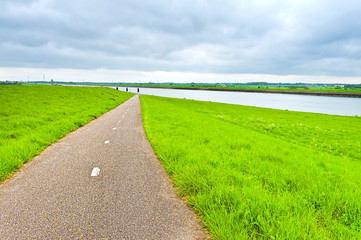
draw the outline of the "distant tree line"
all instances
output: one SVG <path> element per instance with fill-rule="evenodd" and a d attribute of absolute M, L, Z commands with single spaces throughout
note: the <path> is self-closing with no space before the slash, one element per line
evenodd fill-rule
<path fill-rule="evenodd" d="M 15 81 L 11 81 L 5 80 L 7 81 L 0 81 L 0 85 L 20 85 L 23 83 Z"/>
<path fill-rule="evenodd" d="M 361 84 L 347 84 L 343 86 L 346 88 L 361 88 Z"/>

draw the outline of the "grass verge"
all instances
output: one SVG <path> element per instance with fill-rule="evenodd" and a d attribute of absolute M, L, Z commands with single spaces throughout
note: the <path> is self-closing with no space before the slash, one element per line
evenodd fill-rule
<path fill-rule="evenodd" d="M 203 221 L 215 239 L 243 239 L 247 238 L 268 239 L 360 239 L 361 235 L 361 145 L 361 118 L 286 111 L 235 105 L 166 98 L 151 96 L 141 96 L 141 100 L 145 131 L 156 153 L 179 191 L 202 217 Z"/>
<path fill-rule="evenodd" d="M 52 143 L 63 137 L 68 133 L 82 126 L 125 101 L 135 94 L 113 90 L 109 88 L 87 87 L 40 86 L 0 86 L 0 179 L 0 183 L 14 171 L 18 169 L 25 163 L 30 160 Z"/>

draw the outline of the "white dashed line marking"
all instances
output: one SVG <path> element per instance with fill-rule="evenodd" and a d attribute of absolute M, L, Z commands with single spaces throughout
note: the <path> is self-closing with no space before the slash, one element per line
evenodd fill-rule
<path fill-rule="evenodd" d="M 118 128 L 113 128 L 113 130 L 116 130 Z"/>
<path fill-rule="evenodd" d="M 95 167 L 95 169 L 94 167 L 91 173 L 91 176 L 98 176 L 100 172 L 100 168 L 99 167 Z"/>
<path fill-rule="evenodd" d="M 107 140 L 103 143 L 107 144 L 111 141 Z"/>

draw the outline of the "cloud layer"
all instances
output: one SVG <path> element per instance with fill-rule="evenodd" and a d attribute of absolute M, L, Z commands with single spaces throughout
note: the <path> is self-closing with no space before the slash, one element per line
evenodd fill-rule
<path fill-rule="evenodd" d="M 155 71 L 230 74 L 251 74 L 357 76 L 361 76 L 361 23 L 359 15 L 361 11 L 361 1 L 353 0 L 338 1 L 318 0 L 295 0 L 291 1 L 271 0 L 256 0 L 252 1 L 238 0 L 219 1 L 213 0 L 128 1 L 106 0 L 99 1 L 93 0 L 61 1 L 49 0 L 1 0 L 0 5 L 0 67 L 89 69 L 109 69 L 131 71 Z"/>

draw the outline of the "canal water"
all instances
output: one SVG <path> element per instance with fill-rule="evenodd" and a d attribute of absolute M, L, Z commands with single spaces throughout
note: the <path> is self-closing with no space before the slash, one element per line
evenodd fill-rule
<path fill-rule="evenodd" d="M 191 99 L 195 100 L 216 102 L 252 106 L 278 109 L 296 111 L 319 113 L 338 115 L 354 116 L 356 115 L 361 116 L 361 98 L 336 97 L 322 96 L 315 96 L 291 94 L 261 93 L 238 92 L 197 90 L 160 89 L 158 88 L 139 88 L 139 93 L 143 94 L 177 98 Z M 128 92 L 136 93 L 138 88 L 128 87 Z M 118 87 L 119 90 L 125 91 L 126 87 Z"/>

